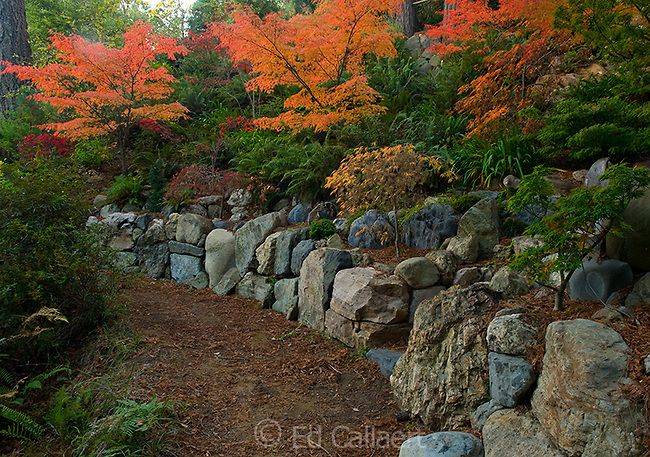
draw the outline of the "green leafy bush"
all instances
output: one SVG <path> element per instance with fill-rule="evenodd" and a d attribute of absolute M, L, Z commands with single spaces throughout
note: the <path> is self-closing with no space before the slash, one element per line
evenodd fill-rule
<path fill-rule="evenodd" d="M 29 165 L 4 165 L 0 171 L 0 340 L 17 333 L 25 316 L 30 316 L 42 308 L 58 310 L 69 321 L 68 325 L 36 335 L 32 341 L 10 348 L 15 352 L 27 353 L 34 348 L 48 355 L 65 345 L 79 342 L 80 337 L 106 317 L 106 301 L 109 278 L 102 271 L 110 263 L 105 251 L 97 246 L 97 235 L 85 229 L 85 222 L 89 213 L 89 206 L 79 179 L 67 166 L 53 162 L 37 161 Z"/>
<path fill-rule="evenodd" d="M 583 259 L 602 243 L 608 233 L 619 233 L 625 229 L 623 222 L 623 214 L 631 200 L 640 196 L 650 183 L 650 171 L 644 167 L 631 168 L 621 164 L 610 167 L 601 178 L 608 181 L 607 186 L 575 189 L 569 194 L 554 200 L 550 198 L 554 191 L 554 186 L 545 178 L 551 171 L 543 167 L 536 167 L 532 173 L 523 178 L 517 191 L 508 203 L 508 209 L 514 213 L 521 213 L 530 208 L 542 209 L 546 216 L 529 226 L 525 233 L 532 236 L 541 236 L 543 245 L 526 250 L 513 259 L 512 266 L 527 273 L 538 282 L 552 289 L 556 293 L 555 308 L 562 309 L 565 289 L 575 270 L 581 266 Z M 549 284 L 549 277 L 553 273 L 559 276 L 559 284 Z"/>
<path fill-rule="evenodd" d="M 75 146 L 74 155 L 74 161 L 79 165 L 87 168 L 96 169 L 100 168 L 103 163 L 107 160 L 109 156 L 108 147 L 102 139 L 98 138 L 94 138 L 77 142 Z"/>
<path fill-rule="evenodd" d="M 141 178 L 139 176 L 129 175 L 120 175 L 115 177 L 115 180 L 107 192 L 107 196 L 110 202 L 128 203 L 132 203 L 136 204 L 140 202 L 142 198 L 143 183 Z"/>
<path fill-rule="evenodd" d="M 326 219 L 319 219 L 311 222 L 309 228 L 309 238 L 318 240 L 327 238 L 337 233 L 335 225 L 332 220 Z"/>

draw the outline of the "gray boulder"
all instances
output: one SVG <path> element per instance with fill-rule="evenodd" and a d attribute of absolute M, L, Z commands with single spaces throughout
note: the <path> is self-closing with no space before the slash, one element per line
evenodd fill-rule
<path fill-rule="evenodd" d="M 518 296 L 527 293 L 529 289 L 528 282 L 524 276 L 508 267 L 501 267 L 494 275 L 490 281 L 489 286 L 493 291 L 501 293 L 504 297 L 509 298 Z"/>
<path fill-rule="evenodd" d="M 279 279 L 274 285 L 274 293 L 275 301 L 272 306 L 272 309 L 288 316 L 288 318 L 292 316 L 294 308 L 297 312 L 298 298 L 298 286 L 299 278 L 289 278 L 287 279 Z"/>
<path fill-rule="evenodd" d="M 421 289 L 430 287 L 436 284 L 440 277 L 439 271 L 434 263 L 426 257 L 415 257 L 404 260 L 395 267 L 395 274 L 401 278 L 411 287 L 415 289 Z"/>
<path fill-rule="evenodd" d="M 613 259 L 609 259 L 601 262 L 591 261 L 584 261 L 582 267 L 576 270 L 569 281 L 568 289 L 568 293 L 571 299 L 588 301 L 595 300 L 606 302 L 610 295 L 619 290 L 632 285 L 633 279 L 633 274 L 629 264 Z"/>
<path fill-rule="evenodd" d="M 436 296 L 447 289 L 442 286 L 434 286 L 427 288 L 423 289 L 419 289 L 413 290 L 411 294 L 411 298 L 409 308 L 409 322 L 413 324 L 414 317 L 418 307 L 424 300 L 430 299 Z"/>
<path fill-rule="evenodd" d="M 488 326 L 486 338 L 490 351 L 511 355 L 525 355 L 528 350 L 536 344 L 536 329 L 530 325 L 523 321 L 523 314 L 509 314 L 495 317 Z"/>
<path fill-rule="evenodd" d="M 607 185 L 608 181 L 606 180 L 601 180 L 601 177 L 609 166 L 610 162 L 608 158 L 602 158 L 594 162 L 589 169 L 586 174 L 584 179 L 584 183 L 585 187 L 589 188 L 594 187 L 602 187 Z"/>
<path fill-rule="evenodd" d="M 180 254 L 191 255 L 197 257 L 202 257 L 206 251 L 202 247 L 196 246 L 192 244 L 178 242 L 173 240 L 169 242 L 169 249 L 171 253 Z"/>
<path fill-rule="evenodd" d="M 205 269 L 209 277 L 209 284 L 212 289 L 219 283 L 226 272 L 230 269 L 235 266 L 235 237 L 233 233 L 223 229 L 213 229 L 206 238 L 205 245 L 206 256 L 205 259 Z"/>
<path fill-rule="evenodd" d="M 276 212 L 269 213 L 254 219 L 247 222 L 235 232 L 235 259 L 236 265 L 243 276 L 248 270 L 256 267 L 255 262 L 255 251 L 274 230 L 283 224 L 283 218 L 281 213 Z"/>
<path fill-rule="evenodd" d="M 566 457 L 566 454 L 558 449 L 533 416 L 529 413 L 521 413 L 513 408 L 495 412 L 489 416 L 482 430 L 483 442 L 485 449 L 485 457 Z"/>
<path fill-rule="evenodd" d="M 273 298 L 274 288 L 272 279 L 253 272 L 247 272 L 236 287 L 236 294 L 242 297 L 259 301 L 264 308 L 269 307 L 273 302 Z"/>
<path fill-rule="evenodd" d="M 458 218 L 451 207 L 447 205 L 433 204 L 424 207 L 411 216 L 402 223 L 401 232 L 402 241 L 405 245 L 421 249 L 434 249 L 439 247 L 442 241 L 455 235 L 458 227 Z"/>
<path fill-rule="evenodd" d="M 352 266 L 352 260 L 349 252 L 330 248 L 322 248 L 311 252 L 304 261 L 300 270 L 299 288 L 298 292 L 299 300 L 299 321 L 315 329 L 324 330 L 325 313 L 329 306 L 335 277 L 338 271 Z"/>
<path fill-rule="evenodd" d="M 532 365 L 522 358 L 493 352 L 490 352 L 488 359 L 489 367 L 490 393 L 492 401 L 505 407 L 513 407 L 521 403 L 523 399 L 533 385 L 535 378 Z"/>
<path fill-rule="evenodd" d="M 197 275 L 202 272 L 202 261 L 200 258 L 192 256 L 179 254 L 170 254 L 170 262 L 171 276 L 172 280 L 181 283 L 188 283 L 193 280 L 194 280 Z"/>
<path fill-rule="evenodd" d="M 400 448 L 399 457 L 483 457 L 483 445 L 480 439 L 471 434 L 462 432 L 438 432 L 429 435 L 412 437 L 405 441 Z"/>
<path fill-rule="evenodd" d="M 387 216 L 375 210 L 370 210 L 362 216 L 353 221 L 350 228 L 350 232 L 348 236 L 348 242 L 352 247 L 373 248 L 380 248 L 389 245 L 394 242 L 394 228 Z"/>
<path fill-rule="evenodd" d="M 298 224 L 306 222 L 308 218 L 310 210 L 309 206 L 303 203 L 299 203 L 294 206 L 291 210 L 288 215 L 288 224 Z"/>
<path fill-rule="evenodd" d="M 498 403 L 491 399 L 490 401 L 484 403 L 477 408 L 472 414 L 470 419 L 472 428 L 476 430 L 482 430 L 487 420 L 491 415 L 497 411 L 504 409 L 504 407 Z"/>
<path fill-rule="evenodd" d="M 126 273 L 132 273 L 137 271 L 137 255 L 133 252 L 115 252 L 113 260 L 113 266 L 119 271 Z"/>
<path fill-rule="evenodd" d="M 225 272 L 221 277 L 215 286 L 211 286 L 214 292 L 218 295 L 224 296 L 227 295 L 233 291 L 238 283 L 241 279 L 241 275 L 236 267 L 232 267 Z"/>
<path fill-rule="evenodd" d="M 268 236 L 264 241 L 255 251 L 255 256 L 258 264 L 257 268 L 257 272 L 262 275 L 271 276 L 274 274 L 276 253 L 276 247 L 278 239 L 281 235 L 279 231 Z"/>
<path fill-rule="evenodd" d="M 176 241 L 189 244 L 198 245 L 204 238 L 211 231 L 213 227 L 211 220 L 199 215 L 191 213 L 180 214 L 178 218 L 176 229 Z"/>
<path fill-rule="evenodd" d="M 466 262 L 474 262 L 478 259 L 479 253 L 479 239 L 472 235 L 467 236 L 456 236 L 449 239 L 446 249 L 455 255 L 459 259 Z"/>
<path fill-rule="evenodd" d="M 550 323 L 546 332 L 546 350 L 543 361 L 543 367 L 532 400 L 532 411 L 542 427 L 559 447 L 570 455 L 593 456 L 630 456 L 639 455 L 642 449 L 637 430 L 643 430 L 647 425 L 642 405 L 630 401 L 623 388 L 631 382 L 627 375 L 629 348 L 620 335 L 605 325 L 584 319 L 568 320 Z"/>
<path fill-rule="evenodd" d="M 632 290 L 625 300 L 625 305 L 629 307 L 639 305 L 650 305 L 650 273 L 646 273 L 643 277 L 636 282 Z"/>
<path fill-rule="evenodd" d="M 607 236 L 606 243 L 607 253 L 609 257 L 621 260 L 626 262 L 636 269 L 643 271 L 650 271 L 650 230 L 650 189 L 647 189 L 642 196 L 632 201 L 626 209 L 623 216 L 623 221 L 632 229 L 619 237 L 611 233 Z"/>
<path fill-rule="evenodd" d="M 308 235 L 308 228 L 302 228 L 300 229 L 289 229 L 281 232 L 276 242 L 275 252 L 274 273 L 276 277 L 284 277 L 291 276 L 292 272 L 292 256 L 294 249 L 298 243 L 306 239 Z M 299 266 L 297 270 L 299 273 Z"/>
<path fill-rule="evenodd" d="M 137 251 L 138 253 L 140 266 L 147 276 L 154 279 L 162 278 L 165 274 L 166 269 L 169 262 L 169 251 L 167 243 L 159 243 L 140 247 Z"/>
<path fill-rule="evenodd" d="M 457 271 L 453 280 L 453 284 L 462 287 L 467 287 L 478 282 L 483 281 L 483 270 L 479 267 L 468 267 L 466 268 L 462 268 Z"/>
<path fill-rule="evenodd" d="M 341 270 L 336 274 L 334 282 L 330 307 L 338 314 L 353 321 L 366 321 L 384 324 L 391 324 L 404 322 L 408 319 L 409 303 L 409 291 L 405 284 L 395 276 L 389 276 L 370 267 L 357 267 Z"/>
<path fill-rule="evenodd" d="M 379 367 L 381 373 L 385 378 L 390 378 L 396 363 L 403 354 L 403 352 L 382 348 L 375 348 L 367 351 L 366 356 L 368 359 L 374 361 Z"/>
<path fill-rule="evenodd" d="M 396 366 L 391 379 L 394 394 L 402 408 L 421 418 L 425 424 L 448 428 L 456 428 L 469 425 L 469 415 L 480 405 L 489 399 L 486 362 L 488 351 L 484 336 L 487 324 L 484 314 L 496 303 L 492 293 L 485 285 L 477 284 L 466 288 L 453 287 L 431 299 L 421 303 L 416 312 L 407 350 Z"/>
<path fill-rule="evenodd" d="M 251 192 L 246 189 L 237 189 L 232 192 L 227 201 L 227 204 L 233 207 L 245 207 L 251 204 L 252 200 L 252 196 Z"/>
<path fill-rule="evenodd" d="M 432 261 L 440 273 L 440 280 L 443 285 L 448 286 L 452 285 L 456 271 L 458 270 L 460 262 L 457 256 L 449 250 L 437 250 L 427 253 L 425 257 Z"/>
<path fill-rule="evenodd" d="M 473 237 L 477 239 L 478 245 L 478 255 L 482 258 L 490 257 L 492 255 L 494 246 L 499 242 L 499 229 L 498 206 L 495 198 L 488 197 L 479 201 L 466 212 L 460 219 L 458 226 L 458 236 L 462 238 Z"/>
<path fill-rule="evenodd" d="M 291 256 L 291 270 L 292 274 L 296 276 L 300 275 L 300 270 L 304 261 L 311 252 L 316 249 L 314 240 L 308 239 L 298 242 L 298 243 L 293 250 Z"/>

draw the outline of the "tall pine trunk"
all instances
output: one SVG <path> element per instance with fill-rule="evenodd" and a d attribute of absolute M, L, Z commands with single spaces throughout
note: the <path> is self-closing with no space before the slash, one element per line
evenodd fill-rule
<path fill-rule="evenodd" d="M 0 0 L 0 61 L 10 61 L 14 63 L 25 64 L 31 60 L 31 49 L 28 41 L 28 37 L 25 6 L 24 0 Z M 8 112 L 15 109 L 15 93 L 20 85 L 19 81 L 12 75 L 0 75 L 0 114 Z"/>

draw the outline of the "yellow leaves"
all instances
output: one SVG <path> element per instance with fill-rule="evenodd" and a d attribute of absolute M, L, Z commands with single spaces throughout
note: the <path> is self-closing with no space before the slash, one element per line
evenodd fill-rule
<path fill-rule="evenodd" d="M 444 170 L 444 166 L 440 158 L 427 156 L 417 153 L 412 145 L 398 145 L 371 150 L 362 147 L 344 159 L 339 167 L 326 181 L 325 187 L 331 190 L 343 212 L 350 214 L 365 208 L 375 208 L 381 210 L 390 210 L 410 204 L 418 199 L 421 187 L 433 176 L 451 179 L 452 175 Z"/>

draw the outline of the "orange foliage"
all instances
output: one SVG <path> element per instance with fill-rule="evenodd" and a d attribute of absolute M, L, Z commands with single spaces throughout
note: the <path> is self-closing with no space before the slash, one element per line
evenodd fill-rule
<path fill-rule="evenodd" d="M 386 21 L 386 15 L 398 10 L 400 0 L 322 0 L 311 15 L 299 14 L 286 19 L 277 14 L 271 14 L 262 19 L 248 9 L 239 9 L 233 15 L 232 23 L 212 24 L 210 31 L 220 38 L 221 44 L 229 53 L 235 64 L 249 63 L 254 77 L 247 83 L 247 89 L 269 92 L 282 85 L 298 87 L 300 91 L 285 101 L 286 112 L 275 118 L 264 118 L 256 121 L 259 127 L 274 129 L 290 128 L 297 129 L 311 127 L 320 132 L 339 121 L 354 122 L 365 116 L 384 112 L 378 103 L 381 96 L 367 84 L 364 68 L 364 56 L 371 53 L 380 56 L 394 56 L 396 52 L 393 42 L 395 35 Z"/>
<path fill-rule="evenodd" d="M 575 43 L 567 33 L 553 28 L 554 13 L 564 0 L 501 0 L 498 9 L 491 9 L 483 1 L 457 0 L 456 8 L 445 12 L 445 17 L 440 25 L 427 29 L 427 34 L 435 39 L 433 50 L 443 56 L 466 48 L 471 43 L 485 55 L 482 65 L 482 74 L 471 82 L 461 87 L 459 93 L 466 95 L 455 105 L 458 111 L 472 116 L 469 126 L 469 135 L 487 136 L 505 127 L 516 125 L 518 111 L 530 105 L 527 90 L 538 78 L 551 70 L 551 64 L 556 57 L 566 52 Z M 496 35 L 502 49 L 492 52 L 486 44 L 488 32 L 492 32 L 492 41 Z"/>
<path fill-rule="evenodd" d="M 38 92 L 33 98 L 51 105 L 61 114 L 70 118 L 65 121 L 39 126 L 44 129 L 52 130 L 74 139 L 106 134 L 118 134 L 118 141 L 124 141 L 131 127 L 143 119 L 174 120 L 185 116 L 187 110 L 181 104 L 165 102 L 173 91 L 172 83 L 176 80 L 163 65 L 156 65 L 157 56 L 164 55 L 172 61 L 177 54 L 184 55 L 188 51 L 173 39 L 152 33 L 152 26 L 143 22 L 137 22 L 124 33 L 124 46 L 120 48 L 109 48 L 100 43 L 90 42 L 79 36 L 65 36 L 58 34 L 51 36 L 52 46 L 57 52 L 58 61 L 42 67 L 23 66 L 7 63 L 4 72 L 16 75 L 19 79 L 31 81 Z"/>

